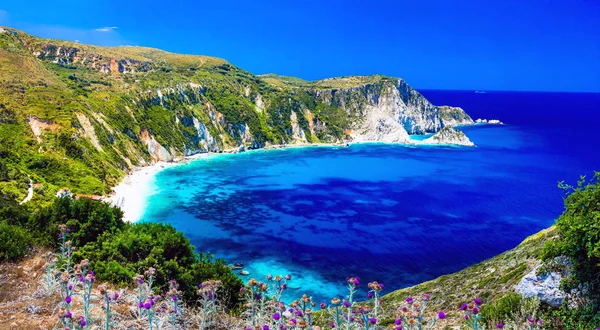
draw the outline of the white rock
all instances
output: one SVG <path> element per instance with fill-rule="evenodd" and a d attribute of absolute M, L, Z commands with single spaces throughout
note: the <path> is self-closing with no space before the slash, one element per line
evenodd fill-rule
<path fill-rule="evenodd" d="M 562 275 L 557 272 L 553 272 L 539 276 L 536 275 L 537 267 L 535 269 L 523 277 L 515 289 L 515 292 L 526 298 L 538 297 L 542 301 L 553 307 L 557 307 L 562 304 L 566 295 L 560 288 L 560 283 L 562 279 Z"/>

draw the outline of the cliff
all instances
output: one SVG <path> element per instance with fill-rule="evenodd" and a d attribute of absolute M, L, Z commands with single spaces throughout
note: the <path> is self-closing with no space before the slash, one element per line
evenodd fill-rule
<path fill-rule="evenodd" d="M 432 144 L 451 145 L 474 146 L 474 144 L 463 132 L 452 127 L 447 126 L 449 127 L 445 127 L 433 136 L 422 141 L 423 144 Z"/>
<path fill-rule="evenodd" d="M 471 125 L 475 123 L 473 120 L 462 108 L 458 107 L 444 106 L 439 106 L 439 114 L 444 126 L 450 126 L 452 127 L 464 125 Z"/>
<path fill-rule="evenodd" d="M 376 75 L 333 78 L 310 82 L 298 78 L 273 75 L 256 76 L 221 59 L 203 56 L 181 55 L 143 47 L 101 47 L 70 42 L 38 38 L 10 28 L 0 34 L 0 106 L 2 113 L 1 130 L 14 133 L 0 135 L 0 145 L 14 147 L 8 154 L 21 155 L 24 161 L 11 164 L 34 176 L 35 181 L 58 186 L 67 184 L 77 192 L 100 194 L 122 177 L 123 173 L 133 167 L 161 160 L 167 161 L 202 152 L 220 152 L 230 149 L 249 149 L 282 144 L 307 143 L 341 143 L 349 141 L 377 141 L 410 143 L 409 134 L 434 133 L 463 119 L 452 122 L 446 118 L 469 118 L 460 108 L 436 107 L 402 79 Z M 51 168 L 65 174 L 60 176 L 49 173 Z"/>

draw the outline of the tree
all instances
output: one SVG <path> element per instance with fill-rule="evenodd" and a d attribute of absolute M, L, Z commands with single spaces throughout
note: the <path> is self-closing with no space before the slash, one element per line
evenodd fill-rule
<path fill-rule="evenodd" d="M 570 275 L 563 280 L 562 286 L 567 290 L 578 288 L 582 285 L 586 287 L 591 299 L 596 303 L 600 302 L 600 190 L 598 185 L 600 181 L 600 172 L 596 172 L 593 178 L 589 182 L 582 176 L 576 187 L 569 186 L 561 182 L 558 186 L 565 191 L 566 196 L 564 200 L 565 210 L 556 222 L 557 239 L 548 242 L 544 248 L 543 258 L 548 261 L 560 256 L 566 256 L 570 262 Z"/>

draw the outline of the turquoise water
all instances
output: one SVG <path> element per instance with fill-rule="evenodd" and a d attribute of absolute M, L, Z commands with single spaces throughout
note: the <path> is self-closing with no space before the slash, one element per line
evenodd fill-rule
<path fill-rule="evenodd" d="M 556 182 L 566 179 L 572 182 L 581 174 L 590 174 L 600 163 L 594 142 L 600 135 L 589 131 L 583 135 L 592 140 L 581 139 L 580 129 L 566 130 L 561 120 L 560 125 L 526 125 L 521 123 L 468 127 L 463 130 L 478 147 L 422 147 L 376 144 L 354 144 L 349 147 L 312 147 L 265 151 L 259 150 L 233 155 L 215 155 L 183 165 L 166 169 L 156 176 L 154 191 L 142 220 L 170 223 L 185 233 L 200 251 L 208 251 L 231 262 L 243 262 L 252 276 L 261 279 L 268 274 L 290 274 L 294 277 L 286 298 L 298 298 L 305 292 L 322 301 L 343 294 L 343 281 L 346 276 L 359 276 L 365 281 L 379 280 L 390 290 L 411 285 L 456 271 L 516 246 L 527 236 L 551 225 L 562 209 L 562 194 Z"/>

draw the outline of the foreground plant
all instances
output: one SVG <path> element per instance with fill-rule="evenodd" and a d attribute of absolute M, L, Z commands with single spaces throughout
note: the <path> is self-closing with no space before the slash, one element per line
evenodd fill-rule
<path fill-rule="evenodd" d="M 441 311 L 436 314 L 431 315 L 426 313 L 426 307 L 431 298 L 430 294 L 425 293 L 420 299 L 409 296 L 405 300 L 405 304 L 401 307 L 397 313 L 398 318 L 395 320 L 396 329 L 400 330 L 403 329 L 435 329 L 436 324 L 444 322 L 446 318 L 445 312 Z"/>

